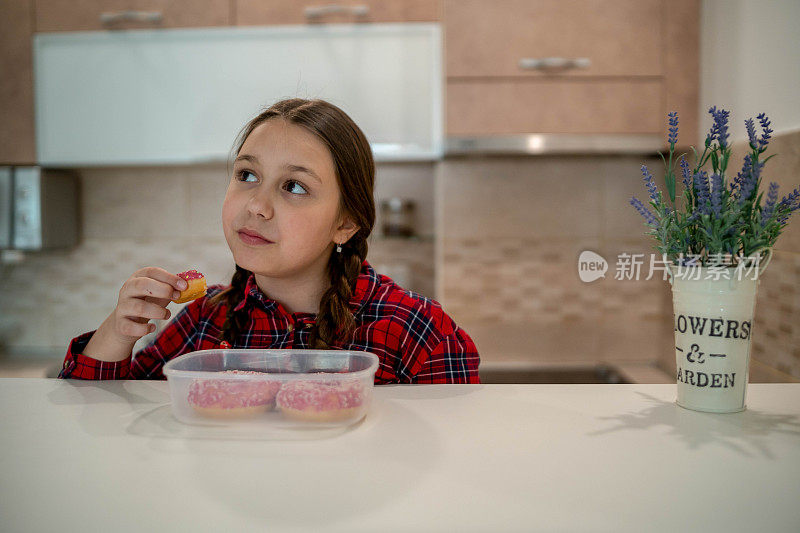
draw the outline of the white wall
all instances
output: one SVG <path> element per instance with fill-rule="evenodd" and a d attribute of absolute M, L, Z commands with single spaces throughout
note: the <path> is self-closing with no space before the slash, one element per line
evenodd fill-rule
<path fill-rule="evenodd" d="M 711 117 L 707 109 L 713 105 L 731 111 L 731 140 L 736 141 L 746 139 L 744 120 L 764 111 L 771 120 L 775 134 L 800 129 L 800 17 L 800 0 L 702 0 L 701 14 L 700 101 L 700 138 L 704 140 L 711 123 Z"/>

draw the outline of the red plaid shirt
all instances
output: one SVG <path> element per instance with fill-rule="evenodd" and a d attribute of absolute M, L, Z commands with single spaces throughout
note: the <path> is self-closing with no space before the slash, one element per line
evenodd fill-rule
<path fill-rule="evenodd" d="M 357 325 L 350 340 L 334 345 L 334 349 L 368 351 L 379 356 L 379 365 L 375 378 L 375 384 L 398 383 L 480 383 L 478 374 L 479 356 L 472 340 L 443 310 L 439 303 L 403 289 L 386 276 L 377 274 L 368 262 L 364 260 L 350 304 Z M 132 356 L 118 362 L 103 362 L 81 354 L 94 332 L 85 333 L 71 340 L 59 378 L 100 379 L 165 379 L 161 369 L 166 362 L 178 356 L 192 351 L 220 348 L 222 327 L 227 313 L 225 301 L 215 307 L 209 304 L 208 299 L 225 289 L 222 284 L 208 287 L 208 294 L 186 305 L 150 344 Z M 281 304 L 265 296 L 259 289 L 252 274 L 244 289 L 244 297 L 236 308 L 248 307 L 250 317 L 250 329 L 242 334 L 233 348 L 290 349 L 308 349 L 310 333 L 316 315 L 307 313 L 288 313 Z"/>

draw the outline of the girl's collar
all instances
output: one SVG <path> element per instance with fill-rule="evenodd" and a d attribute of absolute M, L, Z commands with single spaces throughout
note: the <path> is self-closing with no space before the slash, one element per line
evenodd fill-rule
<path fill-rule="evenodd" d="M 379 276 L 370 264 L 365 259 L 362 263 L 361 270 L 356 280 L 354 291 L 349 303 L 351 310 L 355 316 L 359 314 L 371 299 L 380 282 Z M 258 287 L 255 280 L 255 276 L 251 273 L 248 279 L 243 292 L 243 297 L 233 311 L 239 311 L 247 305 L 259 306 L 268 311 L 273 311 L 280 307 L 277 301 L 273 300 L 262 293 Z"/>

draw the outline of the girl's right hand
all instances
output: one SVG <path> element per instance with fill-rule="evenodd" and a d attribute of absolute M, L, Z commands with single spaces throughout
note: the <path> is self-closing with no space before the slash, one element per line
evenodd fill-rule
<path fill-rule="evenodd" d="M 150 319 L 166 320 L 172 315 L 166 306 L 173 299 L 177 299 L 181 291 L 187 289 L 187 282 L 178 276 L 158 267 L 143 267 L 126 280 L 119 292 L 118 303 L 113 313 L 114 335 L 123 342 L 133 342 L 155 330 L 157 325 L 149 323 Z"/>

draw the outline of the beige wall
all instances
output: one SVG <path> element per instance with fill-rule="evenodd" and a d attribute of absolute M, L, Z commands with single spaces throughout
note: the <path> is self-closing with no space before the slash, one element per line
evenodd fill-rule
<path fill-rule="evenodd" d="M 800 3 L 796 0 L 703 0 L 701 9 L 700 70 L 700 136 L 704 139 L 711 121 L 708 108 L 715 105 L 732 111 L 732 140 L 742 140 L 746 138 L 743 120 L 764 112 L 772 119 L 773 127 L 778 134 L 800 129 L 800 108 L 797 104 L 797 89 L 800 85 L 800 35 L 796 30 L 800 17 Z"/>

